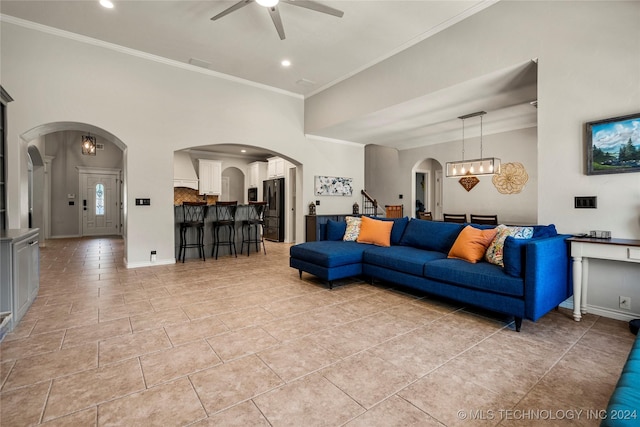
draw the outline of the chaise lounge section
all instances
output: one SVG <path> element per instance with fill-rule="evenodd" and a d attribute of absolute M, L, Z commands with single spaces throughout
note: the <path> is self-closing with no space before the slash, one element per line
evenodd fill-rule
<path fill-rule="evenodd" d="M 500 249 L 503 259 L 503 266 L 481 260 L 468 260 L 451 257 L 453 245 L 464 248 L 463 236 L 495 235 L 494 227 L 474 224 L 458 224 L 405 218 L 394 219 L 387 241 L 375 244 L 344 240 L 346 223 L 329 221 L 321 236 L 324 240 L 299 244 L 290 248 L 290 266 L 298 270 L 301 278 L 304 271 L 326 280 L 331 288 L 335 280 L 356 276 L 361 276 L 371 281 L 381 280 L 515 317 L 516 331 L 520 330 L 523 318 L 535 321 L 572 295 L 569 248 L 565 240 L 570 236 L 557 234 L 554 226 L 531 226 L 531 238 L 516 238 L 510 235 L 504 236 L 504 244 Z"/>

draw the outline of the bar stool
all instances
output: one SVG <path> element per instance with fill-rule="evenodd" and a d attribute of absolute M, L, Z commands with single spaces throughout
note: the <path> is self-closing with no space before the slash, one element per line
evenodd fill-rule
<path fill-rule="evenodd" d="M 212 223 L 213 242 L 212 255 L 218 260 L 219 248 L 221 246 L 229 246 L 230 250 L 230 254 L 234 253 L 237 258 L 237 252 L 235 244 L 235 216 L 237 208 L 237 201 L 232 201 L 228 202 L 218 202 L 214 205 L 216 213 L 215 219 Z M 221 240 L 220 233 L 221 229 L 229 232 L 228 233 L 224 233 Z"/>
<path fill-rule="evenodd" d="M 182 262 L 185 262 L 186 248 L 198 248 L 199 254 L 199 258 L 205 260 L 204 241 L 204 227 L 207 208 L 207 202 L 183 202 L 182 205 L 183 217 L 180 223 L 180 243 L 178 259 L 182 258 Z M 196 229 L 196 242 L 188 242 L 187 235 L 188 230 L 191 230 Z"/>
<path fill-rule="evenodd" d="M 262 244 L 265 256 L 266 254 L 266 249 L 263 236 L 264 224 L 264 213 L 267 202 L 249 202 L 247 213 L 247 219 L 243 220 L 241 224 L 242 230 L 242 234 L 241 255 L 243 252 L 245 242 L 247 245 L 247 256 L 249 256 L 251 243 L 255 243 L 256 247 L 256 252 L 259 252 L 260 244 Z M 255 230 L 255 237 L 252 238 L 252 230 Z M 248 237 L 245 237 L 245 230 L 248 230 Z"/>

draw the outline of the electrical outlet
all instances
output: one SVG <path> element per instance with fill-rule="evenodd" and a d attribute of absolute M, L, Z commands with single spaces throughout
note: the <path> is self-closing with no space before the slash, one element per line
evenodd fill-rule
<path fill-rule="evenodd" d="M 631 301 L 630 297 L 623 296 L 619 296 L 619 307 L 622 309 L 631 310 Z"/>

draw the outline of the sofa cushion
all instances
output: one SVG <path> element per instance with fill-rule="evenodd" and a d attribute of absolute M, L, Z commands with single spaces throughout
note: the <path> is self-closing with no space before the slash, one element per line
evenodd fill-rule
<path fill-rule="evenodd" d="M 447 254 L 464 226 L 463 224 L 411 219 L 408 224 L 400 242 L 401 245 L 436 251 Z"/>
<path fill-rule="evenodd" d="M 390 241 L 393 224 L 393 222 L 377 220 L 366 216 L 362 216 L 361 221 L 360 231 L 356 242 L 370 244 L 380 246 L 389 247 L 392 241 Z"/>
<path fill-rule="evenodd" d="M 395 218 L 386 218 L 383 217 L 379 218 L 375 218 L 384 221 L 393 221 L 393 226 L 391 234 L 391 245 L 397 245 L 399 244 L 409 222 L 409 217 Z"/>
<path fill-rule="evenodd" d="M 533 238 L 553 237 L 558 234 L 556 228 L 554 224 L 547 225 L 537 225 L 533 226 Z"/>
<path fill-rule="evenodd" d="M 499 225 L 496 229 L 499 230 L 487 249 L 485 256 L 485 260 L 493 264 L 504 267 L 504 243 L 507 237 L 511 236 L 517 239 L 528 239 L 532 237 L 533 233 L 533 227 L 528 227 Z"/>
<path fill-rule="evenodd" d="M 429 251 L 407 246 L 392 246 L 391 248 L 377 247 L 372 247 L 364 252 L 363 257 L 364 263 L 378 266 L 419 276 L 422 276 L 425 262 L 445 258 L 446 254 L 435 251 Z"/>
<path fill-rule="evenodd" d="M 533 239 L 516 239 L 511 236 L 509 236 L 505 239 L 503 255 L 504 267 L 504 272 L 509 275 L 515 277 L 523 277 L 523 266 L 525 262 L 524 258 L 525 256 L 525 245 Z"/>
<path fill-rule="evenodd" d="M 296 258 L 304 259 L 310 263 L 326 267 L 333 267 L 362 262 L 362 253 L 369 246 L 352 242 L 314 241 L 295 245 L 290 248 L 290 256 Z"/>
<path fill-rule="evenodd" d="M 496 235 L 498 230 L 495 228 L 482 230 L 467 225 L 459 234 L 448 254 L 448 258 L 454 258 L 463 260 L 471 263 L 475 263 L 483 258 L 489 245 Z"/>
<path fill-rule="evenodd" d="M 346 231 L 347 226 L 346 221 L 336 221 L 329 219 L 326 224 L 326 240 L 333 241 L 337 241 L 342 240 Z"/>
<path fill-rule="evenodd" d="M 485 253 L 485 259 L 486 261 L 499 266 L 504 266 L 503 257 L 504 241 L 510 234 L 511 230 L 505 225 L 502 224 L 496 227 L 497 232 L 496 235 L 488 247 Z"/>
<path fill-rule="evenodd" d="M 517 239 L 528 239 L 533 237 L 534 231 L 534 226 L 509 226 L 510 231 L 510 235 Z"/>
<path fill-rule="evenodd" d="M 425 263 L 424 268 L 424 276 L 431 279 L 438 280 L 457 285 L 475 289 L 488 291 L 502 294 L 521 297 L 524 296 L 524 282 L 522 278 L 516 278 L 505 274 L 501 268 L 493 264 L 485 262 L 481 262 L 474 264 L 458 259 L 442 259 Z"/>
<path fill-rule="evenodd" d="M 360 231 L 361 219 L 360 217 L 346 217 L 346 224 L 347 224 L 345 233 L 343 239 L 345 241 L 350 241 L 354 242 L 356 241 Z"/>

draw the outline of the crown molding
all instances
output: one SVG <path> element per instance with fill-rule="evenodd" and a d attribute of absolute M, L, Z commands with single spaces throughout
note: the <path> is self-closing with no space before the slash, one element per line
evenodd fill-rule
<path fill-rule="evenodd" d="M 25 20 L 8 15 L 0 14 L 0 22 L 8 23 L 48 34 L 107 49 L 128 55 L 174 67 L 214 77 L 271 92 L 299 99 L 304 99 L 303 95 L 270 86 L 208 69 L 166 58 L 97 39 Z"/>

